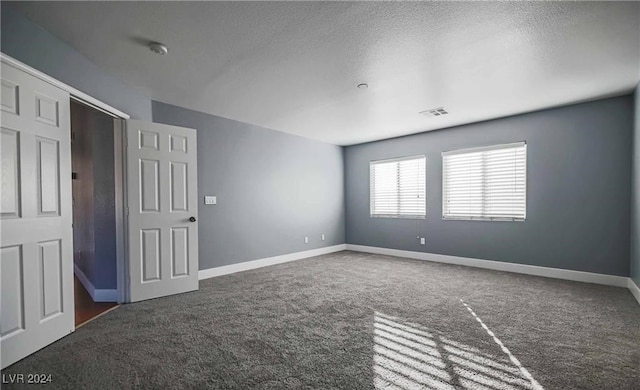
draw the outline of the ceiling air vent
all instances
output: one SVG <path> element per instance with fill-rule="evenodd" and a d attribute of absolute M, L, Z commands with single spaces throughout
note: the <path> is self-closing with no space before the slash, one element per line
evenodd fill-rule
<path fill-rule="evenodd" d="M 446 115 L 449 113 L 442 107 L 437 107 L 439 108 L 430 109 L 423 111 L 419 112 L 419 114 L 421 114 L 425 115 L 429 117 L 436 117 Z"/>

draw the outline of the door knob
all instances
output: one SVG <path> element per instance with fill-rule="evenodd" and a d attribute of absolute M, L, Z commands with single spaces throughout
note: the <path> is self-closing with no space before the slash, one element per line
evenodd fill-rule
<path fill-rule="evenodd" d="M 196 222 L 196 218 L 193 216 L 192 215 L 189 219 L 190 222 Z"/>

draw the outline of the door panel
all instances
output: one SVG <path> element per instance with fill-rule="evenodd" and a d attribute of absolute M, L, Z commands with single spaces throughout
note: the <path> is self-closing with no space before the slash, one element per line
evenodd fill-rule
<path fill-rule="evenodd" d="M 53 342 L 74 330 L 71 185 L 69 98 L 68 93 L 2 62 L 1 98 L 2 186 L 0 207 L 2 234 L 0 239 L 1 285 L 0 339 L 2 364 L 3 368 Z"/>
<path fill-rule="evenodd" d="M 40 284 L 41 314 L 41 320 L 45 320 L 62 313 L 63 309 L 62 294 L 63 296 L 62 283 L 62 260 L 60 251 L 61 249 L 60 240 L 42 242 L 37 244 L 40 268 L 39 270 L 41 285 Z"/>
<path fill-rule="evenodd" d="M 59 215 L 59 165 L 58 142 L 53 140 L 45 139 L 37 137 L 36 142 L 37 170 L 38 198 L 38 211 L 41 216 L 49 215 L 54 216 Z"/>
<path fill-rule="evenodd" d="M 3 128 L 2 127 L 1 132 L 2 172 L 2 195 L 1 193 L 2 203 L 0 207 L 1 213 L 1 218 L 15 218 L 19 217 L 20 199 L 20 190 L 18 173 L 19 159 L 19 132 Z"/>
<path fill-rule="evenodd" d="M 140 245 L 142 249 L 141 251 L 142 269 L 142 283 L 155 281 L 161 279 L 160 246 L 160 229 L 143 229 L 141 232 L 141 236 Z"/>
<path fill-rule="evenodd" d="M 3 247 L 0 251 L 1 260 L 2 290 L 2 296 L 1 300 L 2 310 L 2 326 L 0 332 L 1 337 L 9 336 L 15 332 L 24 330 L 24 313 L 25 309 L 24 304 L 23 269 L 22 246 Z"/>
<path fill-rule="evenodd" d="M 155 213 L 160 213 L 160 196 L 159 161 L 157 160 L 148 160 L 140 159 L 140 175 L 141 179 L 140 181 L 141 203 L 141 212 L 146 213 L 150 212 Z"/>
<path fill-rule="evenodd" d="M 187 276 L 189 273 L 189 253 L 188 249 L 189 241 L 188 234 L 189 236 L 189 229 L 185 228 L 171 228 L 171 237 L 172 239 L 171 244 L 172 248 L 171 252 L 172 260 L 172 277 L 176 277 Z"/>
<path fill-rule="evenodd" d="M 197 221 L 191 222 L 190 217 L 197 218 L 197 175 L 196 130 L 130 120 L 127 123 L 127 175 L 128 197 L 129 270 L 130 284 L 129 294 L 131 302 L 190 291 L 198 290 L 198 276 Z"/>
<path fill-rule="evenodd" d="M 170 162 L 171 172 L 170 180 L 171 210 L 173 212 L 188 212 L 188 184 L 187 180 L 188 172 L 188 164 L 181 162 Z"/>

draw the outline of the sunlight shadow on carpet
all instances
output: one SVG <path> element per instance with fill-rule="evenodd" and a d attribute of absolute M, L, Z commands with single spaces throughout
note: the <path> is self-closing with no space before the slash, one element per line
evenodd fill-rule
<path fill-rule="evenodd" d="M 496 356 L 464 343 L 454 340 L 441 332 L 376 311 L 374 318 L 374 385 L 376 389 L 410 390 L 419 389 L 452 390 L 458 388 L 478 390 L 538 390 L 543 388 L 510 359 L 503 356 Z"/>

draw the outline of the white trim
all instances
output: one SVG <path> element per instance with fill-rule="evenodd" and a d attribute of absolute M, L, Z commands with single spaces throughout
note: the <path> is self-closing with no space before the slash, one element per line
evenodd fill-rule
<path fill-rule="evenodd" d="M 77 277 L 81 283 L 85 288 L 92 298 L 94 302 L 118 302 L 118 289 L 96 289 L 80 268 L 74 263 L 74 272 Z"/>
<path fill-rule="evenodd" d="M 426 155 L 424 154 L 418 154 L 416 155 L 412 155 L 399 157 L 389 158 L 378 160 L 371 160 L 370 162 L 370 166 L 373 165 L 388 163 L 395 162 L 417 159 L 425 159 L 425 165 L 426 163 Z"/>
<path fill-rule="evenodd" d="M 94 295 L 92 293 L 95 289 L 91 282 L 88 279 L 81 269 L 74 262 L 74 273 L 81 283 L 85 288 L 90 295 Z"/>
<path fill-rule="evenodd" d="M 628 288 L 634 297 L 635 297 L 639 304 L 640 304 L 640 288 L 635 283 L 632 278 L 629 278 L 628 283 Z"/>
<path fill-rule="evenodd" d="M 0 57 L 1 61 L 20 70 L 69 93 L 73 98 L 97 109 L 109 115 L 120 118 L 129 119 L 129 115 L 75 88 L 68 85 L 9 56 L 4 53 L 0 53 Z"/>
<path fill-rule="evenodd" d="M 460 154 L 473 153 L 496 150 L 526 146 L 526 141 L 521 141 L 519 142 L 509 143 L 505 144 L 489 145 L 485 146 L 460 149 L 445 151 L 441 152 L 441 156 L 448 156 Z"/>
<path fill-rule="evenodd" d="M 199 280 L 220 276 L 263 267 L 312 257 L 346 250 L 346 244 L 338 245 L 282 255 L 250 261 L 224 266 L 211 268 L 199 271 Z"/>
<path fill-rule="evenodd" d="M 366 246 L 347 244 L 347 250 L 401 257 L 443 263 L 452 264 L 517 273 L 575 281 L 622 287 L 628 287 L 628 277 L 561 269 L 504 262 L 437 254 L 411 251 Z"/>
<path fill-rule="evenodd" d="M 125 215 L 126 189 L 126 174 L 125 170 L 126 164 L 125 157 L 124 124 L 124 120 L 120 119 L 114 119 L 114 165 L 115 187 L 115 204 L 116 216 L 115 220 L 116 230 L 116 252 L 117 274 L 118 298 L 118 303 L 124 303 L 128 302 L 128 288 L 129 290 L 126 250 L 127 241 L 126 234 L 127 230 L 126 228 L 127 220 Z"/>

